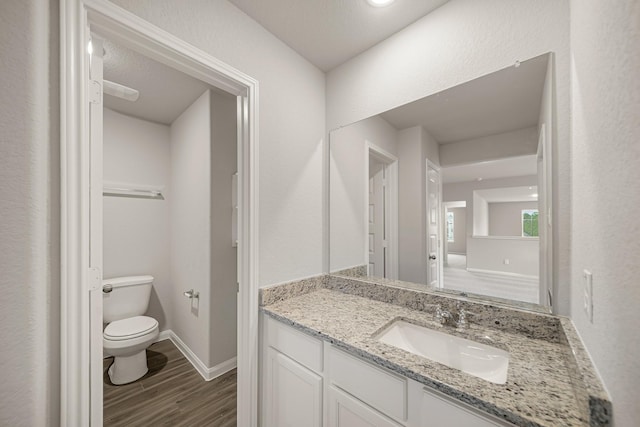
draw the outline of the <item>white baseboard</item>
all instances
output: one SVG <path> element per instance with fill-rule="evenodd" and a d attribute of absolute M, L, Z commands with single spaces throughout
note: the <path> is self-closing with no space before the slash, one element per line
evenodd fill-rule
<path fill-rule="evenodd" d="M 175 345 L 196 370 L 206 381 L 210 381 L 237 367 L 237 357 L 232 358 L 212 367 L 207 367 L 187 345 L 171 330 L 163 330 L 159 335 L 156 342 L 162 341 L 168 339 Z"/>
<path fill-rule="evenodd" d="M 475 272 L 477 273 L 494 275 L 505 276 L 519 278 L 533 280 L 538 280 L 539 278 L 538 276 L 530 275 L 526 275 L 518 273 L 498 271 L 481 269 L 471 268 L 467 267 L 467 271 L 471 272 Z"/>

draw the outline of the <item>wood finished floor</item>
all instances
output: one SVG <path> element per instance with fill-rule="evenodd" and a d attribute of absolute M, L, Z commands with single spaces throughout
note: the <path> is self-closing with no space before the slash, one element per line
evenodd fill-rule
<path fill-rule="evenodd" d="M 116 386 L 110 382 L 107 371 L 114 358 L 104 359 L 104 426 L 146 427 L 151 426 L 204 426 L 227 427 L 236 425 L 237 374 L 235 369 L 211 381 L 204 380 L 171 341 L 167 340 L 153 344 L 147 351 L 149 372 L 141 379 L 129 384 Z"/>

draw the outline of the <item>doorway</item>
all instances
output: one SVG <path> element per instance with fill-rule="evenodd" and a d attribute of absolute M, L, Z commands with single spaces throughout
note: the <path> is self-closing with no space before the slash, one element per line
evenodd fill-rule
<path fill-rule="evenodd" d="M 61 7 L 61 63 L 63 79 L 61 91 L 62 221 L 62 356 L 61 379 L 62 424 L 102 426 L 102 282 L 103 276 L 102 253 L 102 128 L 101 117 L 102 87 L 101 76 L 88 68 L 92 61 L 88 47 L 91 33 L 112 40 L 236 97 L 238 172 L 238 284 L 237 305 L 238 425 L 257 426 L 257 199 L 257 82 L 251 78 L 112 4 L 88 1 L 66 2 Z"/>
<path fill-rule="evenodd" d="M 365 252 L 368 265 L 368 275 L 393 279 L 398 279 L 398 179 L 397 158 L 371 142 L 366 142 L 366 181 L 367 193 L 365 212 L 367 217 L 365 222 L 366 226 L 365 235 L 367 236 Z"/>
<path fill-rule="evenodd" d="M 102 62 L 103 102 L 91 104 L 97 111 L 91 126 L 93 130 L 102 123 L 103 241 L 103 306 L 105 346 L 104 372 L 103 421 L 105 426 L 145 426 L 159 420 L 176 424 L 188 420 L 193 424 L 235 424 L 236 407 L 237 317 L 237 227 L 236 175 L 237 169 L 237 98 L 109 40 L 92 35 L 92 78 L 102 73 L 94 69 Z M 126 342 L 137 343 L 143 336 L 149 344 L 141 353 L 142 362 L 134 365 L 124 358 L 141 352 L 137 345 L 127 346 Z M 117 286 L 128 277 L 150 276 L 150 284 Z M 135 315 L 158 327 L 139 336 L 141 326 L 135 323 Z M 121 378 L 133 365 L 141 367 L 138 375 Z M 151 289 L 146 300 L 135 291 L 145 286 Z M 121 313 L 121 305 L 126 302 L 132 307 L 128 313 Z M 145 408 L 157 407 L 159 401 L 170 401 L 152 412 Z M 177 387 L 190 377 L 190 388 Z M 100 146 L 97 133 L 92 148 Z M 118 347 L 117 353 L 109 352 L 111 347 Z M 112 337 L 117 327 L 119 336 Z"/>

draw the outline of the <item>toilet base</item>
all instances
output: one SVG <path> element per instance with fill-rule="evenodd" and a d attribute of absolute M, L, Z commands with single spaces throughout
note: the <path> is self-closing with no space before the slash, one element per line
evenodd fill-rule
<path fill-rule="evenodd" d="M 114 361 L 108 370 L 108 374 L 111 381 L 114 385 L 120 385 L 129 383 L 137 380 L 145 375 L 148 371 L 147 359 L 146 354 L 146 349 L 143 350 L 130 356 L 115 356 Z"/>

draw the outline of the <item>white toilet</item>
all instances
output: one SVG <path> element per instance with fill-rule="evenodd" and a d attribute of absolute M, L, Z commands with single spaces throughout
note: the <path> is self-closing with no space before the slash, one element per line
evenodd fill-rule
<path fill-rule="evenodd" d="M 107 325 L 103 333 L 103 347 L 105 352 L 114 357 L 114 363 L 109 367 L 108 373 L 112 383 L 118 385 L 132 382 L 144 376 L 148 372 L 146 353 L 146 349 L 157 339 L 159 332 L 158 322 L 153 318 L 144 315 L 148 307 L 153 281 L 153 277 L 149 275 L 114 278 L 103 280 L 103 320 Z"/>

